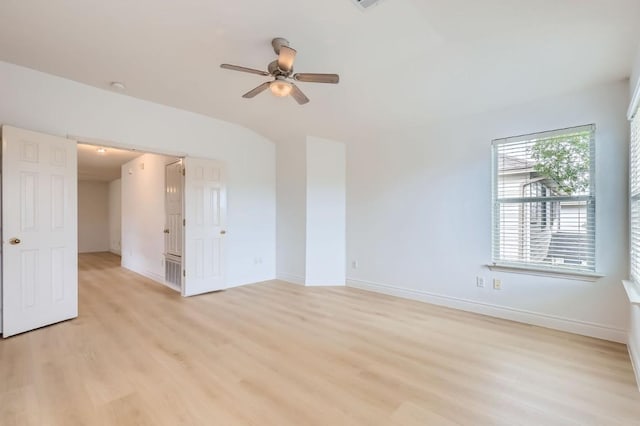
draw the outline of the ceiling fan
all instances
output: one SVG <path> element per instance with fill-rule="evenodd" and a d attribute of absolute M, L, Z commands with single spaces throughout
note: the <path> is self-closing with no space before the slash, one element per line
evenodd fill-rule
<path fill-rule="evenodd" d="M 339 74 L 297 73 L 293 74 L 293 64 L 297 52 L 289 46 L 289 42 L 283 38 L 273 38 L 272 43 L 273 48 L 278 57 L 276 60 L 270 63 L 267 68 L 268 72 L 240 66 L 228 64 L 220 64 L 221 68 L 255 74 L 267 77 L 272 76 L 274 80 L 262 84 L 244 94 L 242 98 L 252 98 L 269 88 L 274 95 L 280 97 L 284 97 L 290 95 L 301 105 L 310 102 L 307 97 L 293 82 L 287 81 L 291 79 L 302 82 L 308 82 L 338 84 L 339 80 Z"/>

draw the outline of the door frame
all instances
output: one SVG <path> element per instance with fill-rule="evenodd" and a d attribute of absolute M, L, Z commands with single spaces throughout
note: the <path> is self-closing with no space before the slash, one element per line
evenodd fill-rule
<path fill-rule="evenodd" d="M 68 134 L 65 138 L 74 140 L 81 144 L 86 144 L 99 146 L 107 148 L 112 148 L 133 151 L 138 151 L 142 153 L 146 153 L 182 158 L 189 156 L 186 152 L 163 150 L 155 148 L 150 148 L 139 145 L 122 143 L 114 141 Z"/>
<path fill-rule="evenodd" d="M 66 138 L 74 140 L 79 144 L 86 144 L 99 147 L 110 148 L 139 152 L 142 154 L 152 154 L 170 157 L 174 157 L 178 160 L 180 160 L 184 163 L 184 159 L 189 156 L 183 152 L 159 150 L 132 144 L 125 144 L 114 141 L 68 134 Z M 148 275 L 140 274 L 147 278 L 180 293 L 181 291 L 167 284 L 164 280 L 160 281 Z M 183 285 L 184 275 L 182 274 L 180 286 L 182 289 Z M 183 218 L 184 216 L 184 198 L 183 196 L 182 206 Z M 182 232 L 182 244 L 184 248 L 184 232 Z M 182 268 L 184 271 L 184 256 L 182 262 Z M 184 193 L 184 178 L 182 182 L 183 188 L 183 195 Z"/>
<path fill-rule="evenodd" d="M 172 151 L 145 147 L 140 145 L 120 143 L 115 141 L 68 134 L 66 138 L 75 140 L 78 143 L 100 146 L 107 148 L 112 148 L 128 150 L 173 157 L 178 158 L 183 160 L 183 164 L 186 168 L 185 158 L 197 158 L 216 161 L 224 165 L 226 170 L 227 161 L 216 158 L 212 158 L 197 156 L 191 156 L 184 152 Z M 181 289 L 180 294 L 185 298 L 184 291 L 184 271 L 186 263 L 185 256 L 186 234 L 183 228 L 182 239 L 183 254 L 182 263 L 183 274 L 181 278 Z M 182 202 L 183 218 L 185 218 L 186 184 L 186 180 L 183 178 L 183 198 Z M 165 283 L 156 281 L 160 284 L 165 285 Z M 226 287 L 226 275 L 224 279 Z M 225 180 L 225 185 L 228 183 Z"/>
<path fill-rule="evenodd" d="M 181 266 L 179 288 L 175 288 L 165 281 L 164 285 L 165 285 L 179 293 L 183 293 L 185 275 L 184 275 L 185 263 L 184 265 L 185 253 L 184 247 L 185 241 L 185 224 L 184 220 L 185 210 L 185 173 L 184 175 L 185 167 L 185 157 L 180 157 L 179 159 L 171 163 L 165 164 L 165 190 L 167 186 L 166 169 L 169 166 L 179 163 L 181 167 L 180 171 L 181 189 L 182 192 L 181 197 L 181 209 L 180 213 L 182 219 L 181 246 L 180 260 Z M 166 193 L 165 194 L 164 204 L 165 212 L 164 210 L 165 218 L 165 231 L 166 233 L 168 205 Z M 166 278 L 166 266 L 167 254 L 165 251 L 165 278 Z M 165 250 L 167 249 L 166 235 L 165 237 Z"/>

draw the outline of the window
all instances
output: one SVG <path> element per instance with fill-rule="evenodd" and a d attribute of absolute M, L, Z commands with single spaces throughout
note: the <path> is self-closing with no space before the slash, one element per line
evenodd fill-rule
<path fill-rule="evenodd" d="M 640 108 L 631 121 L 630 169 L 630 225 L 630 260 L 631 270 L 630 272 L 632 281 L 640 284 Z"/>
<path fill-rule="evenodd" d="M 594 179 L 595 157 L 594 124 L 578 127 L 498 140 L 493 140 L 493 231 L 492 240 L 494 265 L 548 270 L 554 272 L 595 272 L 595 192 Z M 638 224 L 640 227 L 640 179 L 638 189 Z"/>

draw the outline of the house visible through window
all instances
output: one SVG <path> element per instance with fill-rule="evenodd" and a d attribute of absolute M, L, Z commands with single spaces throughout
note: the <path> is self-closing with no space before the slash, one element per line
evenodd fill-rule
<path fill-rule="evenodd" d="M 595 201 L 594 174 L 595 156 L 594 125 L 578 127 L 498 140 L 493 140 L 493 263 L 499 265 L 541 269 L 595 272 Z"/>

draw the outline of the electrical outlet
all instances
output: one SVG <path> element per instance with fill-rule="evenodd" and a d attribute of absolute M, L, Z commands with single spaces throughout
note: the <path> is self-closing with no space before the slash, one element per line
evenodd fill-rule
<path fill-rule="evenodd" d="M 357 260 L 353 260 L 351 265 L 353 269 L 357 269 L 358 267 L 358 262 Z"/>
<path fill-rule="evenodd" d="M 478 276 L 476 278 L 476 283 L 477 287 L 484 288 L 485 286 L 485 281 L 484 277 Z"/>
<path fill-rule="evenodd" d="M 502 288 L 502 283 L 500 279 L 493 278 L 493 286 L 494 290 L 501 290 Z"/>

